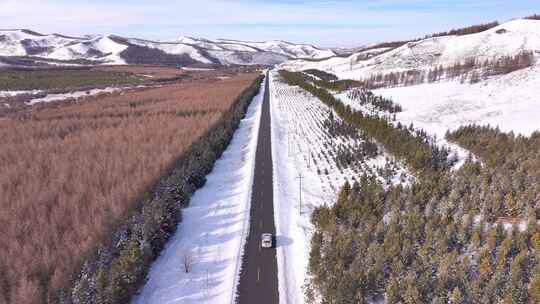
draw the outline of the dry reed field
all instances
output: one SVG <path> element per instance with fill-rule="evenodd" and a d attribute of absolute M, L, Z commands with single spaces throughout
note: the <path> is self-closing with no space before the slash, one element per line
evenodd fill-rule
<path fill-rule="evenodd" d="M 140 199 L 170 168 L 174 161 L 228 109 L 234 100 L 258 75 L 254 74 L 239 74 L 227 79 L 208 79 L 175 84 L 159 88 L 106 97 L 96 100 L 36 110 L 28 114 L 0 118 L 0 296 L 0 302 L 30 303 L 39 296 L 40 284 L 55 289 L 66 284 L 84 256 L 101 241 L 107 238 L 107 234 L 135 208 Z"/>

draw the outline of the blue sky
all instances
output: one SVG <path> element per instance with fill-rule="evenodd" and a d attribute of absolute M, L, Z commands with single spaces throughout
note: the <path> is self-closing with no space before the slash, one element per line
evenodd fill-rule
<path fill-rule="evenodd" d="M 114 34 L 152 39 L 171 39 L 181 35 L 215 38 L 225 38 L 251 40 L 262 40 L 279 39 L 325 46 L 359 46 L 374 42 L 418 37 L 430 33 L 468 25 L 496 20 L 503 21 L 540 12 L 540 0 L 331 0 L 306 1 L 292 0 L 275 0 L 271 1 L 253 0 L 198 0 L 186 1 L 164 0 L 125 0 L 121 1 L 103 0 L 0 0 L 0 28 L 28 28 L 46 33 L 55 32 L 74 35 L 87 34 Z"/>

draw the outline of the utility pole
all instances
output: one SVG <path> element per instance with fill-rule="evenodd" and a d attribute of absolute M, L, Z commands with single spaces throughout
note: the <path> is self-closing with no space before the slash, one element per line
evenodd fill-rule
<path fill-rule="evenodd" d="M 297 178 L 299 181 L 299 212 L 301 216 L 302 210 L 302 182 L 303 176 L 301 172 L 299 172 Z"/>
<path fill-rule="evenodd" d="M 287 153 L 290 158 L 291 155 L 290 139 L 290 131 L 287 131 Z"/>

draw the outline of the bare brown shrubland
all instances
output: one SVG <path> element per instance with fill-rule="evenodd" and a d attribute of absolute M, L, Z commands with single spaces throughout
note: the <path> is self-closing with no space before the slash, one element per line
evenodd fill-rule
<path fill-rule="evenodd" d="M 121 95 L 109 96 L 98 100 L 37 110 L 29 115 L 17 115 L 0 119 L 0 241 L 0 295 L 0 302 L 30 303 L 41 297 L 42 288 L 56 289 L 66 284 L 86 254 L 106 238 L 107 234 L 135 208 L 140 199 L 172 165 L 185 149 L 198 138 L 228 110 L 234 100 L 255 78 L 256 74 L 243 74 L 224 80 L 195 81 Z"/>

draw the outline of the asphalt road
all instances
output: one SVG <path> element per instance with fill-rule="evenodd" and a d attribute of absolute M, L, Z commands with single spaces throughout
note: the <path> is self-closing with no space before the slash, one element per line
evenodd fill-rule
<path fill-rule="evenodd" d="M 237 302 L 241 304 L 279 304 L 277 268 L 276 253 L 275 248 L 261 248 L 261 233 L 271 233 L 275 236 L 274 212 L 273 207 L 272 157 L 271 146 L 271 127 L 268 74 L 267 76 L 260 125 L 256 154 L 255 171 L 251 204 L 250 229 L 242 262 L 242 270 L 238 290 Z"/>

